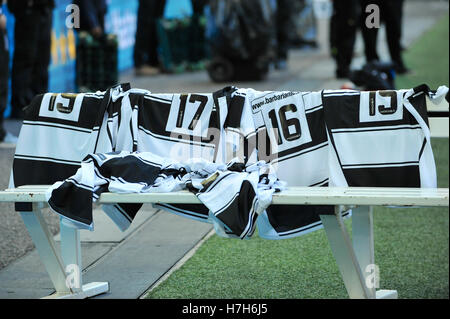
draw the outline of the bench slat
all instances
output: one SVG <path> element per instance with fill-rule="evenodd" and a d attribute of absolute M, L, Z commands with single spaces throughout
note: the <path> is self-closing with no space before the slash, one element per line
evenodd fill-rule
<path fill-rule="evenodd" d="M 449 206 L 449 193 L 448 188 L 427 189 L 421 188 L 398 188 L 342 187 L 292 187 L 282 192 L 274 194 L 272 204 L 289 205 L 297 204 L 306 205 L 352 205 L 397 206 Z M 171 193 L 129 193 L 125 194 L 109 193 L 103 193 L 100 197 L 99 203 L 151 203 L 194 204 L 201 203 L 199 199 L 192 193 L 188 191 L 180 191 Z M 0 192 L 0 201 L 19 202 L 45 202 L 45 191 L 48 186 L 29 186 Z"/>
<path fill-rule="evenodd" d="M 429 123 L 430 127 L 431 137 L 442 138 L 449 137 L 449 118 L 437 117 L 430 117 L 429 119 Z"/>

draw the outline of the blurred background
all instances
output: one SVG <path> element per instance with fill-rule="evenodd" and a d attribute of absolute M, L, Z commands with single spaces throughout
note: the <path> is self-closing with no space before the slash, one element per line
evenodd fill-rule
<path fill-rule="evenodd" d="M 5 32 L 9 57 L 9 68 L 4 72 L 8 81 L 7 98 L 3 113 L 5 118 L 22 120 L 21 109 L 29 103 L 34 95 L 46 92 L 79 92 L 103 90 L 119 82 L 130 81 L 133 86 L 148 89 L 156 93 L 167 88 L 173 92 L 192 88 L 184 85 L 163 85 L 154 87 L 149 76 L 190 74 L 192 80 L 203 85 L 199 90 L 207 92 L 229 83 L 251 82 L 244 86 L 250 86 L 259 81 L 273 82 L 272 89 L 278 89 L 276 71 L 289 75 L 300 59 L 313 57 L 316 64 L 331 59 L 334 63 L 323 68 L 322 72 L 340 81 L 338 87 L 357 87 L 363 89 L 395 89 L 395 76 L 413 71 L 403 62 L 402 55 L 407 45 L 425 29 L 424 22 L 408 25 L 408 30 L 404 30 L 405 20 L 431 16 L 443 8 L 448 8 L 448 1 L 431 1 L 439 7 L 425 6 L 428 1 L 400 0 L 385 1 L 345 0 L 133 0 L 126 1 L 114 0 L 56 0 L 10 1 L 2 0 L 2 11 L 6 19 Z M 296 90 L 312 89 L 307 86 L 286 88 Z M 376 5 L 377 10 L 370 10 L 369 5 Z M 177 81 L 176 77 L 166 79 Z"/>
<path fill-rule="evenodd" d="M 26 88 L 14 89 L 20 77 L 19 73 L 21 56 L 14 54 L 18 42 L 32 47 L 36 37 L 50 37 L 49 42 L 39 44 L 44 58 L 35 56 L 42 70 L 48 69 L 48 76 L 41 79 L 49 92 L 74 92 L 104 90 L 120 81 L 122 76 L 150 76 L 160 73 L 171 74 L 204 71 L 212 82 L 224 82 L 238 80 L 266 80 L 270 69 L 287 69 L 288 49 L 317 49 L 318 28 L 317 17 L 330 17 L 332 13 L 331 0 L 297 0 L 293 1 L 269 0 L 230 1 L 226 0 L 133 0 L 126 1 L 114 0 L 75 1 L 67 0 L 34 0 L 29 8 L 23 0 L 3 1 L 2 11 L 6 19 L 6 32 L 9 51 L 9 86 L 7 104 L 4 111 L 4 118 L 22 118 L 12 110 L 27 105 L 11 106 L 11 104 L 27 104 L 26 99 L 18 103 L 10 94 L 17 95 Z M 38 35 L 26 31 L 34 27 L 21 21 L 16 27 L 16 21 L 29 20 L 26 15 L 33 16 L 41 15 L 41 21 L 33 21 Z M 80 10 L 75 13 L 71 4 L 76 4 Z M 48 51 L 50 58 L 47 66 L 45 56 Z M 78 13 L 80 25 L 75 24 Z M 36 89 L 34 93 L 43 93 Z"/>

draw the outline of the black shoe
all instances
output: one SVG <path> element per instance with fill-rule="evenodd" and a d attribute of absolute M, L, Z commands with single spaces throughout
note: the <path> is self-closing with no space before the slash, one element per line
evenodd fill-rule
<path fill-rule="evenodd" d="M 411 72 L 411 70 L 403 66 L 404 67 L 401 67 L 395 68 L 396 73 L 399 74 L 407 74 Z"/>
<path fill-rule="evenodd" d="M 403 63 L 395 63 L 395 65 L 394 69 L 397 74 L 406 74 L 410 72 L 411 70 L 406 67 Z"/>

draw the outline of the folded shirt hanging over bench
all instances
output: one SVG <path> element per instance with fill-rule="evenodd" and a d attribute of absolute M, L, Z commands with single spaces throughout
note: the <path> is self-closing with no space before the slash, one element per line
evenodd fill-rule
<path fill-rule="evenodd" d="M 208 221 L 213 223 L 218 234 L 227 237 L 250 238 L 254 232 L 257 216 L 270 205 L 273 192 L 285 189 L 285 183 L 278 180 L 271 165 L 261 161 L 246 167 L 241 163 L 232 161 L 226 165 L 209 162 L 202 159 L 191 159 L 184 162 L 179 162 L 147 152 L 123 152 L 87 155 L 76 174 L 62 182 L 55 183 L 47 192 L 48 204 L 54 211 L 62 216 L 66 225 L 93 230 L 92 205 L 102 192 L 129 193 L 152 193 L 177 191 L 187 189 L 194 193 L 209 210 Z M 127 229 L 131 222 L 131 218 L 119 205 L 103 205 L 104 210 L 122 231 Z M 143 204 L 135 204 L 137 211 Z"/>

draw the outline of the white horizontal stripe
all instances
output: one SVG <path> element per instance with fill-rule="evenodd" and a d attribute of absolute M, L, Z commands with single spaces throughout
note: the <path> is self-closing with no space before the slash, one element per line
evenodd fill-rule
<path fill-rule="evenodd" d="M 160 102 L 162 103 L 171 105 L 171 100 L 169 100 L 165 99 L 152 96 L 145 95 L 144 98 L 147 99 L 154 101 Z"/>
<path fill-rule="evenodd" d="M 368 168 L 377 168 L 396 167 L 416 166 L 420 163 L 418 162 L 412 162 L 408 163 L 393 163 L 378 165 L 373 164 L 361 165 L 342 165 L 343 169 L 350 169 L 363 168 L 361 169 Z"/>
<path fill-rule="evenodd" d="M 25 156 L 50 157 L 56 159 L 80 162 L 85 156 L 93 151 L 99 131 L 89 132 L 83 132 L 54 127 L 26 125 L 22 126 L 18 144 L 16 148 L 16 153 Z"/>
<path fill-rule="evenodd" d="M 323 109 L 323 105 L 321 105 L 319 106 L 313 107 L 305 110 L 305 113 L 308 114 L 314 112 L 318 110 Z"/>
<path fill-rule="evenodd" d="M 333 135 L 338 156 L 342 165 L 374 164 L 393 163 L 414 162 L 418 161 L 419 154 L 423 144 L 424 136 L 422 130 L 412 130 L 391 130 L 358 132 L 349 132 Z"/>
<path fill-rule="evenodd" d="M 328 97 L 341 96 L 355 96 L 360 95 L 360 92 L 349 92 L 347 93 L 342 93 L 332 94 L 328 94 L 324 93 L 324 97 Z"/>
<path fill-rule="evenodd" d="M 105 97 L 102 95 L 97 95 L 90 93 L 85 93 L 85 97 L 100 99 L 102 99 Z"/>
<path fill-rule="evenodd" d="M 351 89 L 343 89 L 339 90 L 324 90 L 323 92 L 324 96 L 326 94 L 336 94 L 353 93 L 360 93 L 360 91 Z"/>

